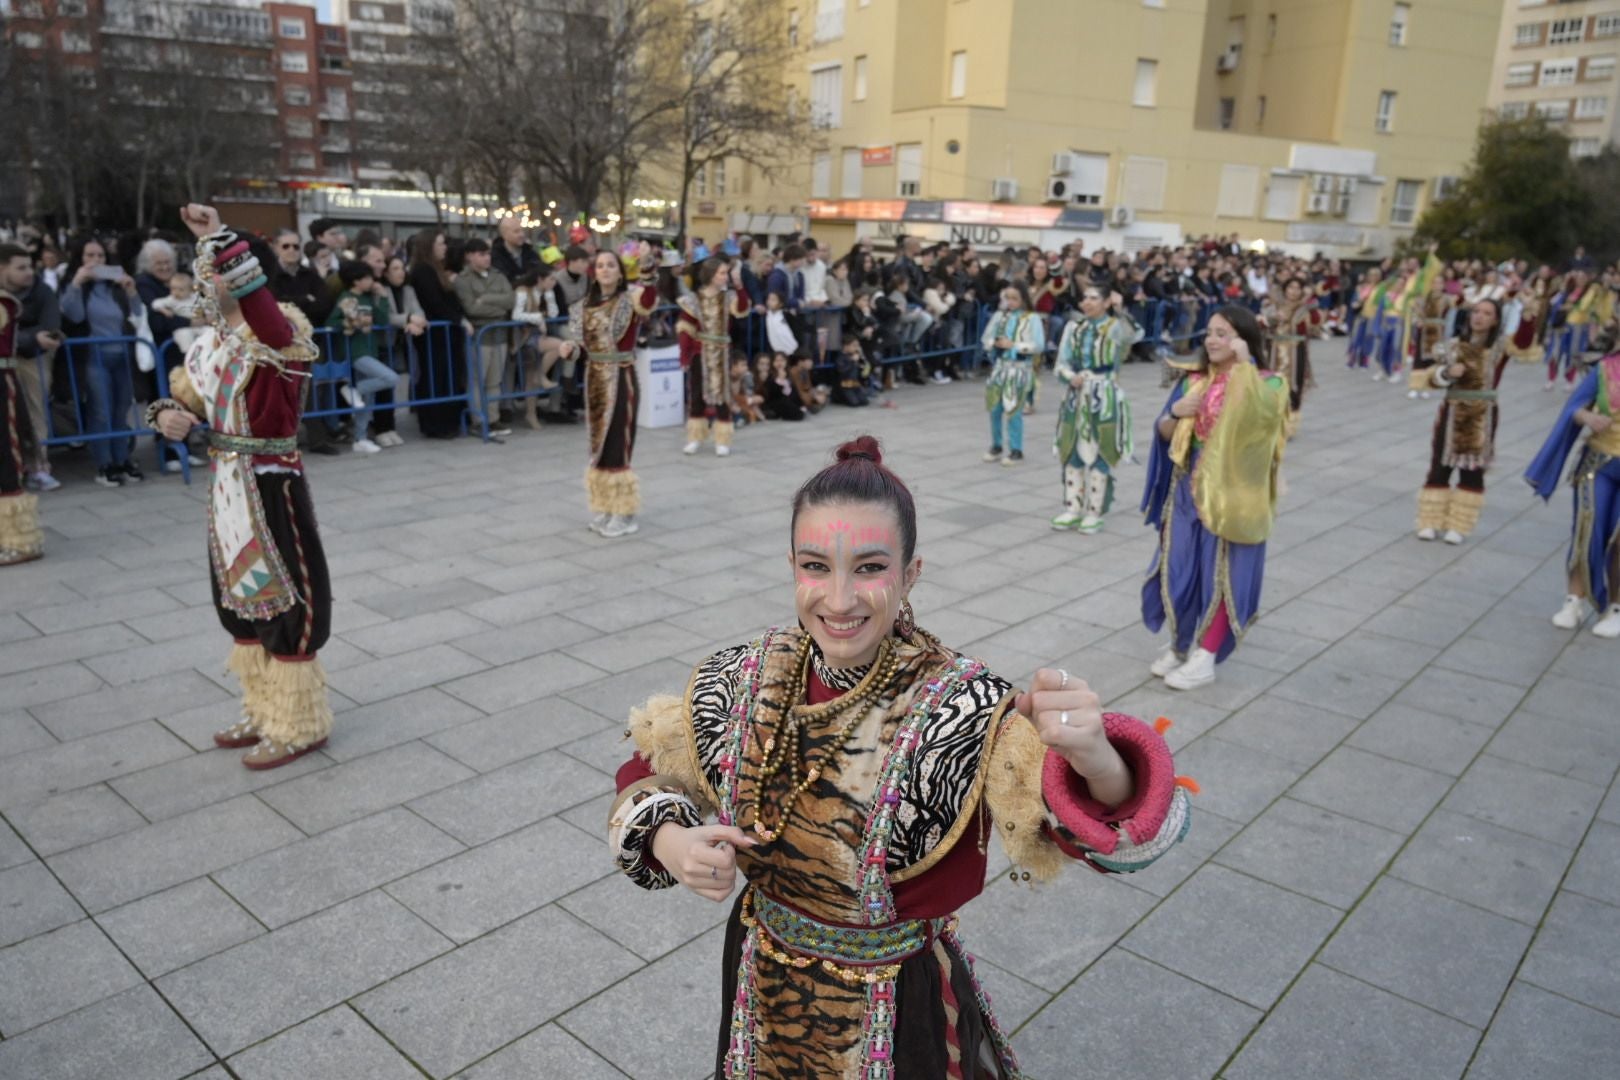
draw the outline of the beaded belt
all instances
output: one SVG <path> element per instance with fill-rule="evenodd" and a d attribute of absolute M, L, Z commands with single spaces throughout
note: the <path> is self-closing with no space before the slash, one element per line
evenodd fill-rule
<path fill-rule="evenodd" d="M 779 963 L 801 969 L 819 962 L 824 969 L 848 984 L 872 983 L 898 976 L 899 962 L 926 950 L 941 933 L 955 927 L 955 916 L 924 920 L 903 920 L 881 927 L 850 926 L 826 923 L 792 909 L 750 887 L 741 904 L 740 919 L 746 927 L 758 926 L 769 940 L 760 940 L 764 951 Z M 772 949 L 771 942 L 777 943 L 787 951 Z"/>
<path fill-rule="evenodd" d="M 1454 389 L 1446 391 L 1446 401 L 1495 401 L 1498 393 L 1494 390 L 1461 390 Z"/>
<path fill-rule="evenodd" d="M 625 352 L 609 352 L 601 354 L 588 354 L 589 361 L 595 363 L 625 365 L 634 363 L 635 357 L 633 353 Z"/>
<path fill-rule="evenodd" d="M 206 435 L 210 450 L 223 453 L 246 454 L 262 456 L 287 456 L 297 452 L 297 437 L 275 438 L 261 438 L 231 434 L 209 430 Z"/>
<path fill-rule="evenodd" d="M 725 335 L 699 333 L 695 335 L 698 340 L 702 342 L 727 345 L 731 344 L 731 338 Z"/>

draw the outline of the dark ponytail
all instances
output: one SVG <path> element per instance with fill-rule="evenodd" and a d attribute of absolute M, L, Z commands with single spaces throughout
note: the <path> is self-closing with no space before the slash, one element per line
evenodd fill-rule
<path fill-rule="evenodd" d="M 795 528 L 800 511 L 806 507 L 843 503 L 877 503 L 893 509 L 899 522 L 904 562 L 909 564 L 914 556 L 917 536 L 916 510 L 914 500 L 908 488 L 891 470 L 884 466 L 880 443 L 874 436 L 862 435 L 840 445 L 835 452 L 835 462 L 827 466 L 804 483 L 794 497 L 792 523 Z"/>

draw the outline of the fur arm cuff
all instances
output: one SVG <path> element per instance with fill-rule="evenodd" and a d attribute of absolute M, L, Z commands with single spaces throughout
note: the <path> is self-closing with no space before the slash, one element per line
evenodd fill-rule
<path fill-rule="evenodd" d="M 639 753 L 655 773 L 676 785 L 691 798 L 701 814 L 707 815 L 715 811 L 708 798 L 710 789 L 697 762 L 685 700 L 672 694 L 651 697 L 642 707 L 632 708 L 627 726 Z"/>
<path fill-rule="evenodd" d="M 695 827 L 703 823 L 698 809 L 677 783 L 669 778 L 655 775 L 632 785 L 619 794 L 610 812 L 609 821 L 609 845 L 617 865 L 636 884 L 645 889 L 667 888 L 676 884 L 674 877 L 659 864 L 652 855 L 650 839 L 659 826 L 672 822 L 685 827 Z"/>
<path fill-rule="evenodd" d="M 1066 853 L 1113 872 L 1128 872 L 1143 869 L 1185 836 L 1191 821 L 1186 793 L 1174 774 L 1171 751 L 1159 731 L 1135 718 L 1116 713 L 1104 713 L 1105 733 L 1132 773 L 1136 787 L 1131 799 L 1112 809 L 1092 798 L 1086 783 L 1061 756 L 1049 751 L 1045 756 L 1041 779 L 1042 797 L 1049 811 L 1048 827 L 1053 840 Z"/>

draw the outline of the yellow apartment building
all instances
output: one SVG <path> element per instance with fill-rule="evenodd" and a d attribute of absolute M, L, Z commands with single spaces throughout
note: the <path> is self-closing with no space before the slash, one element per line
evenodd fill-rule
<path fill-rule="evenodd" d="M 1489 105 L 1505 118 L 1521 118 L 1535 111 L 1570 136 L 1572 156 L 1594 156 L 1620 135 L 1619 81 L 1615 71 L 1620 52 L 1620 0 L 1568 0 L 1556 4 L 1543 0 L 1501 0 L 1502 16 L 1488 95 Z"/>
<path fill-rule="evenodd" d="M 1348 257 L 1387 253 L 1465 168 L 1486 102 L 1502 13 L 1495 0 L 786 0 L 784 25 L 798 60 L 786 76 L 817 128 L 800 162 L 769 180 L 736 162 L 703 178 L 689 199 L 690 229 L 710 239 L 730 231 L 776 235 L 806 229 L 838 248 L 866 235 L 882 243 L 897 233 L 972 241 L 985 249 L 1032 242 L 1050 248 L 1078 238 L 1092 247 L 1135 248 L 1210 233 Z"/>

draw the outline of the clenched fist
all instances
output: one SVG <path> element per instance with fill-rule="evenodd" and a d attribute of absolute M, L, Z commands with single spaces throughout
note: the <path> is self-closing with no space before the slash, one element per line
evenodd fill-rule
<path fill-rule="evenodd" d="M 654 833 L 652 845 L 654 858 L 679 882 L 699 895 L 716 902 L 723 902 L 730 896 L 736 881 L 736 847 L 755 847 L 756 841 L 734 826 L 717 825 L 688 828 L 667 822 Z"/>
<path fill-rule="evenodd" d="M 184 441 L 194 427 L 202 423 L 199 418 L 187 410 L 171 408 L 160 411 L 156 417 L 156 429 L 167 439 L 173 441 Z"/>

